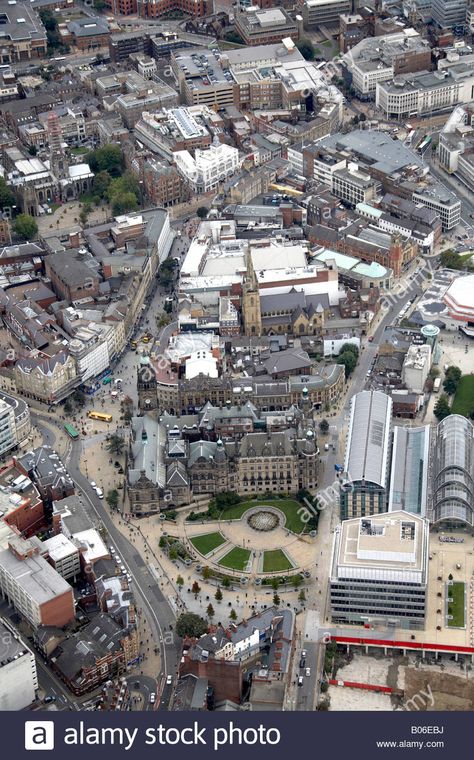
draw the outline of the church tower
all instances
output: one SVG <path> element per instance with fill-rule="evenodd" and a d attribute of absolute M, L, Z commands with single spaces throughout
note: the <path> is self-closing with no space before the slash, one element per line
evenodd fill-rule
<path fill-rule="evenodd" d="M 50 155 L 50 169 L 52 174 L 58 179 L 68 178 L 68 161 L 63 149 L 62 140 L 62 131 L 58 116 L 55 112 L 51 112 L 48 116 L 47 121 L 47 127 Z"/>
<path fill-rule="evenodd" d="M 242 308 L 245 336 L 261 336 L 262 332 L 261 310 L 258 283 L 252 262 L 249 250 L 246 256 L 246 273 L 243 284 Z"/>

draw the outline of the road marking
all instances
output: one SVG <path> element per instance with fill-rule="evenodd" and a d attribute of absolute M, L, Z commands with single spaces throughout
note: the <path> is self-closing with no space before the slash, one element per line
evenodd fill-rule
<path fill-rule="evenodd" d="M 122 557 L 123 562 L 139 590 L 144 604 L 149 610 L 156 624 L 160 634 L 160 640 L 163 640 L 163 631 L 155 611 L 149 601 L 133 570 L 130 567 L 124 558 Z M 100 521 L 104 524 L 105 522 L 95 505 L 87 493 L 84 492 L 84 495 Z M 167 673 L 167 661 L 166 648 L 165 645 L 162 649 L 163 662 L 165 675 Z M 115 526 L 109 516 L 107 515 L 108 518 L 113 527 L 119 534 L 121 539 L 128 541 Z M 78 483 L 72 478 L 73 481 L 79 489 Z M 114 543 L 118 543 L 116 539 Z"/>

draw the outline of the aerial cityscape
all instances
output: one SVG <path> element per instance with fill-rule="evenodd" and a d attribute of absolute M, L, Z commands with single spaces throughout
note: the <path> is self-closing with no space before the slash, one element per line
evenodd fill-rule
<path fill-rule="evenodd" d="M 0 711 L 213 712 L 266 711 L 474 711 L 474 8 L 464 0 L 218 0 L 0 0 L 0 701 Z"/>

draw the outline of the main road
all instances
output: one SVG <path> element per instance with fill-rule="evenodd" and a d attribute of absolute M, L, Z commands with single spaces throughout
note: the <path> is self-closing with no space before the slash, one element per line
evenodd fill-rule
<path fill-rule="evenodd" d="M 155 577 L 134 546 L 119 530 L 114 523 L 104 503 L 93 493 L 88 481 L 79 468 L 81 453 L 81 441 L 71 442 L 68 470 L 71 477 L 75 482 L 81 503 L 94 524 L 102 524 L 109 536 L 109 541 L 115 545 L 128 571 L 132 577 L 134 594 L 137 604 L 145 611 L 156 645 L 160 647 L 162 666 L 162 672 L 156 676 L 171 674 L 174 675 L 177 667 L 179 651 L 179 642 L 174 630 L 175 616 Z M 42 435 L 45 443 L 54 446 L 55 436 L 46 422 L 51 423 L 51 418 L 36 412 L 31 412 L 33 423 Z"/>

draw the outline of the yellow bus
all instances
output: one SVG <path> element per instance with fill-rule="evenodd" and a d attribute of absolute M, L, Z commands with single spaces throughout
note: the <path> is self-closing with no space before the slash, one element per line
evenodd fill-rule
<path fill-rule="evenodd" d="M 107 422 L 111 422 L 113 418 L 111 414 L 98 412 L 96 411 L 90 411 L 87 416 L 91 419 L 94 419 L 100 421 Z"/>

